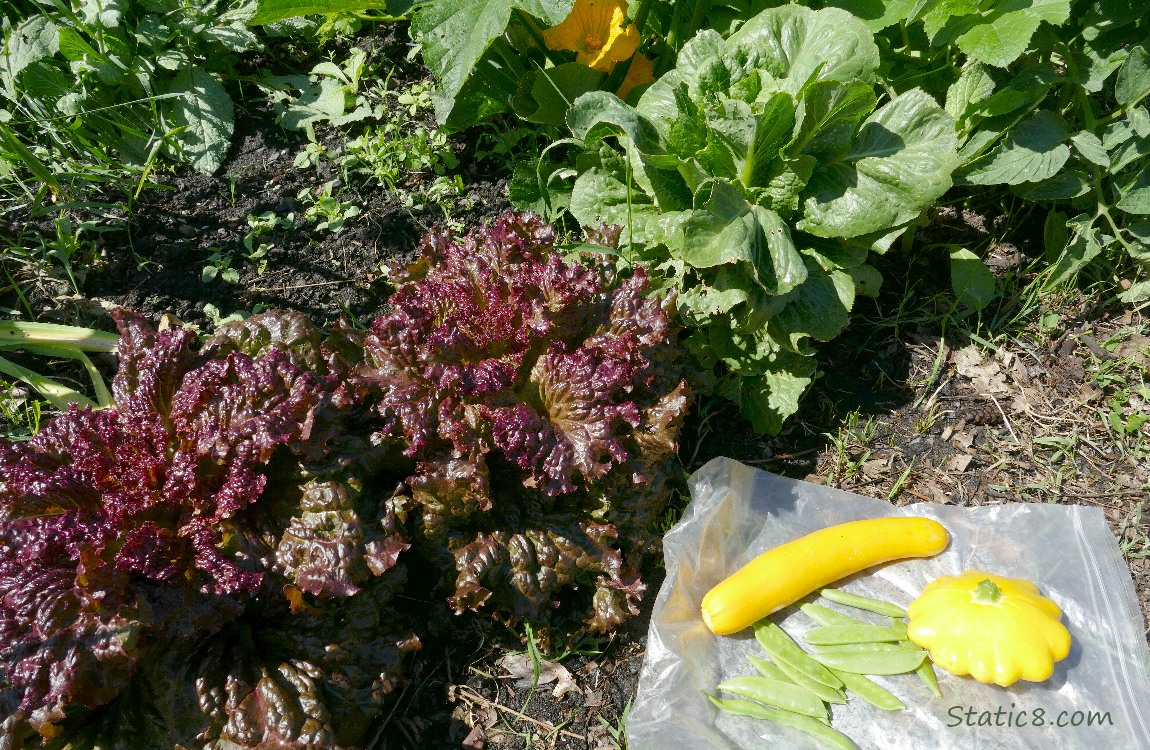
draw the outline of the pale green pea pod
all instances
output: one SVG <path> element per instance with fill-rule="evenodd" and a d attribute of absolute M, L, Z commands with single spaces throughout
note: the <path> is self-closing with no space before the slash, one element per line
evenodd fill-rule
<path fill-rule="evenodd" d="M 900 699 L 865 676 L 860 674 L 836 670 L 831 671 L 843 682 L 847 689 L 864 701 L 882 710 L 891 711 L 903 710 L 907 707 Z"/>
<path fill-rule="evenodd" d="M 907 618 L 907 611 L 895 604 L 872 598 L 849 593 L 840 589 L 826 588 L 820 591 L 820 595 L 832 602 L 892 617 Z"/>
<path fill-rule="evenodd" d="M 781 681 L 765 677 L 741 676 L 726 681 L 718 685 L 718 689 L 760 702 L 771 706 L 820 719 L 828 719 L 827 705 L 813 693 L 788 681 Z"/>
<path fill-rule="evenodd" d="M 908 631 L 906 623 L 894 618 L 890 618 L 890 628 L 901 634 L 901 640 L 908 640 Z"/>
<path fill-rule="evenodd" d="M 753 656 L 748 655 L 747 658 L 754 668 L 763 676 L 771 679 L 783 681 L 788 681 L 789 677 L 777 666 L 768 660 Z"/>
<path fill-rule="evenodd" d="M 771 721 L 800 730 L 816 738 L 833 750 L 858 750 L 857 745 L 844 734 L 811 717 L 773 708 L 749 701 L 734 699 L 721 699 L 706 693 L 709 700 L 721 710 L 732 713 Z"/>
<path fill-rule="evenodd" d="M 814 604 L 802 604 L 799 609 L 818 625 L 825 626 L 848 626 L 866 624 L 862 621 L 836 611 L 825 606 Z"/>
<path fill-rule="evenodd" d="M 816 681 L 831 688 L 837 689 L 842 687 L 842 683 L 806 652 L 778 625 L 766 620 L 755 625 L 754 629 L 757 640 L 776 664 L 785 663 Z"/>
<path fill-rule="evenodd" d="M 813 693 L 826 702 L 844 705 L 847 701 L 845 694 L 839 689 L 828 686 L 814 679 L 799 669 L 784 661 L 778 661 L 777 666 L 783 674 L 784 678 Z"/>
<path fill-rule="evenodd" d="M 870 643 L 861 643 L 826 645 L 821 645 L 815 646 L 816 650 L 821 653 L 870 653 L 896 651 L 908 650 L 913 644 L 909 645 L 884 642 L 872 642 Z"/>
<path fill-rule="evenodd" d="M 906 638 L 906 631 L 905 627 L 900 631 L 894 628 L 875 625 L 861 624 L 846 626 L 836 625 L 817 627 L 806 634 L 805 639 L 808 643 L 816 646 L 882 642 L 897 642 Z"/>
<path fill-rule="evenodd" d="M 811 656 L 825 666 L 833 669 L 867 675 L 888 675 L 905 673 L 917 669 L 927 657 L 926 652 L 919 648 L 911 649 L 901 648 L 887 651 L 875 652 L 818 653 Z"/>
<path fill-rule="evenodd" d="M 935 696 L 941 698 L 942 694 L 931 660 L 927 659 L 915 670 L 918 677 Z"/>

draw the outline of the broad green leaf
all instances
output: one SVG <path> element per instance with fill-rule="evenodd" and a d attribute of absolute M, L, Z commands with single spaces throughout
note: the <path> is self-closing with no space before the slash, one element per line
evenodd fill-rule
<path fill-rule="evenodd" d="M 1150 56 L 1143 47 L 1138 46 L 1129 50 L 1128 56 L 1118 73 L 1114 91 L 1116 101 L 1123 106 L 1135 104 L 1150 93 Z"/>
<path fill-rule="evenodd" d="M 947 92 L 945 106 L 946 111 L 954 118 L 960 129 L 966 128 L 967 118 L 995 92 L 995 82 L 983 64 L 974 61 L 964 69 L 955 83 L 951 85 Z"/>
<path fill-rule="evenodd" d="M 745 172 L 751 155 L 758 122 L 749 105 L 739 100 L 725 100 L 721 111 L 712 112 L 708 118 L 708 146 L 694 156 L 704 173 L 711 177 L 730 179 L 740 179 Z"/>
<path fill-rule="evenodd" d="M 456 100 L 480 59 L 494 40 L 503 35 L 508 26 L 513 10 L 519 9 L 541 20 L 544 26 L 556 25 L 565 18 L 572 5 L 568 0 L 430 0 L 418 6 L 410 26 L 412 37 L 422 45 L 423 59 L 434 75 L 440 87 L 440 94 L 436 104 L 436 116 L 442 124 L 447 122 L 456 104 Z"/>
<path fill-rule="evenodd" d="M 827 274 L 810 268 L 811 272 L 805 282 L 789 293 L 786 307 L 770 319 L 770 334 L 784 346 L 792 351 L 804 353 L 804 342 L 809 337 L 825 342 L 837 336 L 848 323 L 855 296 L 853 279 L 848 272 L 836 270 Z"/>
<path fill-rule="evenodd" d="M 279 118 L 279 123 L 284 127 L 291 130 L 306 130 L 311 133 L 310 128 L 317 122 L 334 121 L 345 115 L 347 100 L 347 87 L 339 79 L 323 76 L 314 82 L 306 81 L 299 97 L 290 103 Z"/>
<path fill-rule="evenodd" d="M 257 13 L 246 23 L 252 26 L 265 25 L 288 18 L 311 15 L 331 15 L 345 13 L 351 13 L 369 10 L 387 10 L 394 16 L 403 15 L 414 4 L 408 1 L 384 0 L 260 0 Z"/>
<path fill-rule="evenodd" d="M 567 124 L 575 137 L 584 140 L 588 146 L 609 136 L 626 135 L 641 153 L 650 158 L 656 159 L 656 163 L 677 164 L 677 158 L 667 153 L 666 144 L 653 123 L 638 111 L 611 93 L 602 91 L 593 91 L 582 95 L 576 100 L 567 114 Z"/>
<path fill-rule="evenodd" d="M 772 162 L 766 174 L 756 177 L 756 181 L 766 181 L 757 202 L 787 217 L 799 210 L 801 194 L 806 188 L 817 162 L 812 156 L 801 156 L 796 159 L 779 160 Z"/>
<path fill-rule="evenodd" d="M 940 47 L 954 43 L 962 51 L 974 59 L 993 66 L 1003 68 L 1011 64 L 1027 50 L 1033 35 L 1043 21 L 1058 26 L 1066 21 L 1070 14 L 1070 0 L 986 0 L 979 2 L 972 0 L 947 0 L 937 6 L 925 19 L 932 46 Z"/>
<path fill-rule="evenodd" d="M 804 203 L 805 216 L 797 225 L 799 229 L 823 237 L 851 237 L 886 231 L 912 220 L 951 187 L 951 173 L 958 163 L 954 122 L 925 91 L 914 89 L 898 96 L 867 118 L 851 149 L 841 160 L 815 168 Z"/>
<path fill-rule="evenodd" d="M 1110 168 L 1110 158 L 1101 140 L 1093 132 L 1083 131 L 1070 138 L 1072 143 L 1080 155 L 1088 161 L 1104 168 Z"/>
<path fill-rule="evenodd" d="M 1077 170 L 1063 171 L 1051 178 L 1034 183 L 1024 183 L 1016 188 L 1015 192 L 1027 200 L 1033 202 L 1070 200 L 1085 194 L 1090 190 L 1091 183 L 1088 176 Z"/>
<path fill-rule="evenodd" d="M 952 288 L 960 303 L 965 307 L 976 311 L 984 309 L 996 297 L 996 289 L 994 277 L 991 271 L 979 257 L 968 249 L 953 244 L 949 250 Z"/>
<path fill-rule="evenodd" d="M 83 23 L 90 29 L 97 27 L 104 29 L 112 29 L 119 26 L 122 14 L 119 0 L 82 0 L 80 7 Z"/>
<path fill-rule="evenodd" d="M 0 83 L 3 87 L 4 94 L 10 99 L 17 100 L 17 82 L 20 72 L 35 62 L 51 57 L 59 51 L 59 27 L 45 15 L 35 15 L 22 22 L 10 32 L 2 48 L 0 59 Z"/>
<path fill-rule="evenodd" d="M 1072 235 L 1057 261 L 1051 268 L 1049 274 L 1043 284 L 1043 288 L 1048 290 L 1057 288 L 1072 281 L 1082 269 L 1101 253 L 1106 243 L 1100 230 L 1095 226 L 1091 217 L 1083 214 L 1068 221 L 1067 225 Z"/>
<path fill-rule="evenodd" d="M 1142 136 L 1136 136 L 1119 143 L 1110 153 L 1111 159 L 1110 174 L 1118 174 L 1129 166 L 1150 154 L 1150 137 Z"/>
<path fill-rule="evenodd" d="M 725 264 L 746 263 L 753 279 L 767 292 L 774 295 L 785 294 L 807 279 L 807 270 L 791 239 L 788 229 L 777 214 L 760 206 L 752 206 L 738 196 L 733 187 L 720 182 L 716 184 L 704 211 L 695 211 L 683 227 L 683 246 L 673 254 L 694 268 L 708 268 Z"/>
<path fill-rule="evenodd" d="M 855 285 L 856 296 L 862 296 L 877 299 L 881 290 L 883 278 L 879 270 L 868 264 L 864 264 L 847 270 Z"/>
<path fill-rule="evenodd" d="M 806 152 L 823 162 L 842 156 L 849 149 L 861 123 L 878 106 L 872 85 L 859 81 L 843 83 L 836 81 L 820 81 L 814 83 L 803 92 L 796 117 L 797 125 L 793 140 L 787 147 L 788 153 L 794 156 Z"/>
<path fill-rule="evenodd" d="M 1130 288 L 1119 295 L 1119 300 L 1125 303 L 1130 304 L 1142 302 L 1150 299 L 1150 280 L 1143 280 L 1132 285 Z"/>
<path fill-rule="evenodd" d="M 173 79 L 169 93 L 181 95 L 164 101 L 164 105 L 174 125 L 184 127 L 176 138 L 181 150 L 198 172 L 211 175 L 220 168 L 226 158 L 234 128 L 233 105 L 228 93 L 214 77 L 199 67 L 192 67 L 182 71 Z"/>
<path fill-rule="evenodd" d="M 738 54 L 747 56 L 749 63 L 765 71 L 776 80 L 779 90 L 795 95 L 817 72 L 817 80 L 856 80 L 873 81 L 879 62 L 879 52 L 871 33 L 858 18 L 838 8 L 826 8 L 816 11 L 797 5 L 788 5 L 765 11 L 749 20 L 727 40 L 727 50 L 740 49 Z"/>
<path fill-rule="evenodd" d="M 689 159 L 707 147 L 709 132 L 705 116 L 702 110 L 691 98 L 687 85 L 681 82 L 673 90 L 676 114 L 666 130 L 666 138 L 669 150 L 682 159 Z"/>
<path fill-rule="evenodd" d="M 523 79 L 521 87 L 530 93 L 521 103 L 518 97 L 515 102 L 517 114 L 529 122 L 559 126 L 566 126 L 566 113 L 571 106 L 582 94 L 598 89 L 607 74 L 576 62 L 571 62 L 531 73 Z"/>
<path fill-rule="evenodd" d="M 831 0 L 828 5 L 840 8 L 849 12 L 860 19 L 872 32 L 877 32 L 887 27 L 908 19 L 916 4 L 916 0 Z"/>
<path fill-rule="evenodd" d="M 1021 110 L 1025 112 L 1036 107 L 1046 96 L 1051 86 L 1058 78 L 1057 72 L 1051 63 L 1046 62 L 1028 67 L 1013 78 L 1007 85 L 984 101 L 977 112 L 988 117 L 994 117 Z"/>
<path fill-rule="evenodd" d="M 781 148 L 792 138 L 796 114 L 794 100 L 787 94 L 780 92 L 769 98 L 763 105 L 761 112 L 756 114 L 756 129 L 750 155 L 744 164 L 741 177 L 743 184 L 749 187 L 757 187 L 766 186 L 772 178 L 771 165 L 779 160 Z"/>
<path fill-rule="evenodd" d="M 813 358 L 780 350 L 762 375 L 742 378 L 740 384 L 740 404 L 742 412 L 752 423 L 755 430 L 768 434 L 777 434 L 787 418 L 797 412 L 802 395 L 810 385 L 817 367 Z"/>
<path fill-rule="evenodd" d="M 229 49 L 236 52 L 243 52 L 260 49 L 261 45 L 259 38 L 242 24 L 237 23 L 232 25 L 215 27 L 208 30 L 206 36 L 217 41 Z"/>
<path fill-rule="evenodd" d="M 733 308 L 749 299 L 749 290 L 754 282 L 746 278 L 743 284 L 725 284 L 721 287 L 714 284 L 700 284 L 679 294 L 678 302 L 686 320 L 694 325 L 706 326 L 713 317 L 726 314 Z"/>
<path fill-rule="evenodd" d="M 1027 182 L 1037 182 L 1053 176 L 1064 166 L 1070 155 L 1069 146 L 1065 143 L 1071 135 L 1069 126 L 1057 113 L 1044 109 L 1037 112 L 1010 131 L 1005 140 L 990 153 L 968 166 L 963 176 L 966 182 L 981 185 L 1004 184 L 1015 185 Z"/>
<path fill-rule="evenodd" d="M 1127 118 L 1135 134 L 1142 138 L 1150 137 L 1150 110 L 1144 107 L 1135 107 L 1127 111 Z"/>
<path fill-rule="evenodd" d="M 581 175 L 576 181 L 571 196 L 570 211 L 582 227 L 597 227 L 601 224 L 619 224 L 625 227 L 623 241 L 653 245 L 679 246 L 682 242 L 681 224 L 687 219 L 689 212 L 660 212 L 642 191 L 628 190 L 626 185 L 606 169 L 593 168 Z"/>
<path fill-rule="evenodd" d="M 1121 187 L 1121 199 L 1114 205 L 1125 213 L 1143 215 L 1150 214 L 1150 166 L 1147 166 L 1129 185 Z"/>

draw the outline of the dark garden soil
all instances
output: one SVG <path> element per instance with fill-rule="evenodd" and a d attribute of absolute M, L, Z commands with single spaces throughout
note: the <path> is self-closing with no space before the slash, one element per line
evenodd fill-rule
<path fill-rule="evenodd" d="M 1130 440 L 1115 440 L 1101 414 L 1120 381 L 1097 377 L 1122 365 L 1124 372 L 1145 373 L 1150 349 L 1141 314 L 1058 301 L 1058 323 L 1039 331 L 1036 323 L 995 339 L 991 355 L 962 331 L 974 321 L 954 321 L 946 331 L 940 325 L 950 301 L 946 251 L 929 249 L 879 260 L 885 283 L 879 300 L 859 300 L 849 331 L 822 347 L 818 360 L 827 372 L 807 394 L 801 410 L 777 437 L 757 436 L 729 404 L 702 399 L 682 434 L 680 456 L 686 474 L 720 454 L 778 473 L 904 504 L 921 501 L 967 505 L 1024 501 L 1092 504 L 1102 507 L 1127 551 L 1144 613 L 1150 606 L 1150 547 L 1139 547 L 1148 528 L 1140 512 L 1150 474 Z M 79 296 L 61 279 L 41 278 L 26 286 L 30 303 L 44 318 L 111 327 L 104 310 L 121 305 L 208 328 L 207 303 L 224 315 L 258 305 L 295 308 L 324 323 L 343 315 L 368 320 L 384 308 L 389 290 L 381 266 L 411 256 L 424 229 L 444 219 L 439 207 L 414 212 L 384 188 L 350 185 L 344 196 L 364 211 L 338 235 L 298 226 L 261 237 L 273 245 L 264 270 L 242 259 L 249 214 L 294 212 L 299 191 L 340 177 L 327 166 L 303 171 L 291 165 L 305 138 L 279 128 L 270 109 L 253 108 L 241 113 L 230 159 L 218 175 L 207 177 L 183 170 L 155 176 L 162 188 L 144 192 L 129 227 L 100 235 L 102 262 L 84 278 Z M 412 664 L 411 679 L 380 718 L 370 747 L 380 750 L 459 748 L 608 748 L 636 689 L 652 602 L 664 575 L 659 560 L 649 559 L 643 576 L 648 588 L 641 615 L 606 640 L 582 644 L 556 665 L 544 661 L 544 681 L 532 690 L 529 663 L 524 684 L 521 633 L 475 615 L 455 616 L 441 602 L 409 600 L 426 622 L 423 652 Z M 989 260 L 999 275 L 1022 274 L 1042 227 L 1003 228 L 978 216 L 944 210 L 915 239 L 914 246 L 996 237 Z M 481 223 L 507 208 L 505 174 L 483 172 L 462 141 L 456 143 L 468 192 L 450 210 L 453 221 Z M 213 253 L 230 254 L 239 273 L 238 284 L 200 279 Z M 407 55 L 403 39 L 393 35 L 378 42 L 397 61 Z M 424 72 L 417 65 L 397 63 L 397 82 L 417 80 Z M 1073 449 L 1054 455 L 1049 437 L 1074 436 Z M 1023 303 L 1007 299 L 998 310 L 1003 315 Z"/>

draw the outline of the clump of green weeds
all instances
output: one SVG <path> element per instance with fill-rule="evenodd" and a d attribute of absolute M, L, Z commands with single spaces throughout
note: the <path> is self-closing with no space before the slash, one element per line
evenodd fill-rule
<path fill-rule="evenodd" d="M 463 191 L 462 178 L 449 172 L 460 165 L 445 132 L 425 123 L 433 104 L 428 83 L 418 83 L 406 89 L 387 93 L 393 97 L 395 104 L 375 125 L 368 125 L 363 134 L 345 144 L 341 166 L 348 182 L 358 179 L 374 182 L 386 188 L 409 208 L 421 209 L 429 205 L 439 205 L 447 215 L 449 202 Z"/>
<path fill-rule="evenodd" d="M 873 455 L 869 445 L 877 434 L 878 424 L 872 417 L 867 417 L 865 423 L 859 410 L 854 410 L 848 414 L 837 433 L 824 433 L 830 441 L 830 468 L 827 482 L 828 486 L 838 487 L 846 480 L 858 475 L 863 465 Z"/>

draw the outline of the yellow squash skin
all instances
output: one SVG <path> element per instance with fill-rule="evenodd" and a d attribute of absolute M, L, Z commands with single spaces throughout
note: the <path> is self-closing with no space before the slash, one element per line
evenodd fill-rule
<path fill-rule="evenodd" d="M 872 566 L 899 559 L 934 556 L 945 548 L 950 538 L 946 529 L 934 520 L 917 517 L 888 517 L 850 522 L 822 529 L 770 550 L 755 558 L 709 591 L 703 599 L 701 607 L 704 622 L 715 634 L 724 635 L 738 632 L 774 612 L 795 602 L 817 589 Z"/>
<path fill-rule="evenodd" d="M 932 662 L 956 675 L 969 675 L 980 681 L 1006 687 L 1020 679 L 1040 683 L 1052 675 L 1055 662 L 1069 655 L 1071 634 L 1060 622 L 1061 610 L 1054 602 L 1042 596 L 1034 584 L 1027 580 L 998 576 L 976 569 L 956 576 L 943 576 L 928 584 L 921 595 L 908 608 L 910 641 L 929 651 Z"/>

